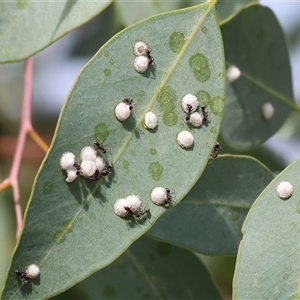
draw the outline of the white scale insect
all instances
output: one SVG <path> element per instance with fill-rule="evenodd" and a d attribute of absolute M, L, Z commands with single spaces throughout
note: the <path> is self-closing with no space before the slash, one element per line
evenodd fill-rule
<path fill-rule="evenodd" d="M 138 56 L 135 58 L 134 65 L 134 69 L 139 73 L 145 73 L 147 70 L 149 65 L 149 61 L 147 57 L 143 56 Z"/>
<path fill-rule="evenodd" d="M 128 119 L 130 115 L 133 108 L 132 101 L 133 103 L 133 100 L 128 98 L 125 98 L 122 102 L 117 105 L 115 109 L 115 114 L 118 120 L 122 122 Z"/>
<path fill-rule="evenodd" d="M 186 94 L 182 99 L 181 105 L 182 105 L 183 110 L 187 113 L 191 113 L 196 111 L 199 105 L 199 103 L 196 96 L 195 96 L 191 94 Z M 190 110 L 189 108 L 190 106 Z"/>
<path fill-rule="evenodd" d="M 146 127 L 146 128 L 153 129 L 157 126 L 158 122 L 158 118 L 157 117 L 154 113 L 150 111 L 145 114 L 144 123 Z"/>
<path fill-rule="evenodd" d="M 64 152 L 60 160 L 60 166 L 62 170 L 69 170 L 73 168 L 74 167 L 75 159 L 75 155 L 71 152 Z"/>
<path fill-rule="evenodd" d="M 192 126 L 196 127 L 200 127 L 203 123 L 203 119 L 204 119 L 202 115 L 198 112 L 194 112 L 190 114 L 186 117 L 186 119 Z"/>
<path fill-rule="evenodd" d="M 267 120 L 271 119 L 273 117 L 274 113 L 275 110 L 273 105 L 269 102 L 265 102 L 262 106 L 262 114 L 264 119 Z"/>
<path fill-rule="evenodd" d="M 190 131 L 182 131 L 178 133 L 177 137 L 177 141 L 180 146 L 184 148 L 189 148 L 193 145 L 194 141 L 194 138 Z"/>
<path fill-rule="evenodd" d="M 96 158 L 97 157 L 96 152 L 94 148 L 90 146 L 88 146 L 84 147 L 81 151 L 81 152 L 80 156 L 82 161 L 86 160 L 90 161 L 94 161 Z"/>
<path fill-rule="evenodd" d="M 139 41 L 135 43 L 134 48 L 134 54 L 137 56 L 147 56 L 147 54 L 149 50 L 148 51 L 148 46 L 146 45 L 147 44 L 141 41 Z"/>
<path fill-rule="evenodd" d="M 172 200 L 170 189 L 162 187 L 156 187 L 152 190 L 151 195 L 151 200 L 154 204 L 159 205 L 169 205 Z"/>
<path fill-rule="evenodd" d="M 283 181 L 279 183 L 276 188 L 276 192 L 278 196 L 279 197 L 283 199 L 287 199 L 291 197 L 293 193 L 293 186 L 290 182 L 286 181 Z"/>

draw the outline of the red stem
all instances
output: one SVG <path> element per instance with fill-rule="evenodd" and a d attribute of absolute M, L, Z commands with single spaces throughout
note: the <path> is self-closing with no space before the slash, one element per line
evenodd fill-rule
<path fill-rule="evenodd" d="M 16 218 L 17 226 L 17 237 L 22 229 L 23 219 L 22 214 L 22 210 L 20 200 L 20 194 L 18 180 L 20 167 L 22 156 L 23 151 L 25 144 L 27 132 L 32 130 L 31 115 L 32 84 L 33 74 L 33 57 L 26 60 L 25 66 L 24 87 L 23 104 L 21 120 L 20 130 L 18 138 L 17 147 L 14 156 L 13 163 L 9 177 L 13 190 L 15 209 Z"/>

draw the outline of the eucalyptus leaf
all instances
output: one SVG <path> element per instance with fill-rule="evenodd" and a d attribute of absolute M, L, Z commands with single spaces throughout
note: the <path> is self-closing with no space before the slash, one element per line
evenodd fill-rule
<path fill-rule="evenodd" d="M 34 184 L 33 191 L 26 214 L 25 226 L 13 257 L 2 299 L 21 297 L 32 298 L 46 298 L 59 293 L 111 263 L 119 256 L 137 239 L 148 230 L 166 210 L 152 203 L 150 197 L 151 190 L 156 186 L 167 186 L 176 192 L 178 203 L 188 192 L 203 172 L 220 129 L 225 89 L 224 60 L 221 36 L 215 14 L 213 2 L 156 16 L 126 29 L 118 34 L 102 47 L 81 72 L 63 108 L 51 148 L 44 161 Z M 113 163 L 113 173 L 96 181 L 80 177 L 70 184 L 66 183 L 66 173 L 60 169 L 59 162 L 63 152 L 72 151 L 79 162 L 80 149 L 96 140 L 101 140 L 107 152 L 103 155 L 108 163 Z M 190 128 L 187 124 L 181 106 L 181 98 L 188 93 L 197 94 L 207 107 L 208 119 L 202 128 Z M 113 206 L 116 200 L 131 194 L 139 195 L 145 208 L 151 208 L 151 214 L 139 221 L 133 218 L 123 219 L 114 214 Z M 155 61 L 144 74 L 137 73 L 133 66 L 135 58 L 132 48 L 137 40 L 143 40 L 151 49 Z M 19 265 L 23 268 L 32 263 L 40 264 L 41 274 L 38 280 L 26 285 L 19 285 L 14 271 Z M 133 98 L 133 109 L 130 118 L 120 123 L 115 117 L 115 106 L 125 98 Z M 180 130 L 191 130 L 195 140 L 192 148 L 184 149 L 178 145 L 176 138 Z M 152 109 L 159 117 L 158 127 L 152 131 L 143 127 L 144 114 Z"/>
<path fill-rule="evenodd" d="M 161 1 L 149 0 L 129 1 L 115 0 L 114 5 L 118 14 L 119 21 L 125 26 L 128 26 L 139 21 L 151 16 L 164 12 L 172 10 L 181 8 L 181 4 L 180 1 Z"/>
<path fill-rule="evenodd" d="M 241 228 L 245 218 L 253 202 L 264 188 L 273 178 L 272 173 L 263 165 L 258 161 L 250 157 L 242 156 L 223 155 L 209 163 L 202 176 L 181 203 L 160 218 L 147 234 L 154 238 L 167 242 L 201 253 L 209 255 L 236 255 L 239 243 L 242 237 L 241 232 Z"/>
<path fill-rule="evenodd" d="M 22 60 L 31 56 L 42 50 L 66 34 L 87 22 L 98 14 L 110 4 L 112 0 L 81 2 L 83 1 L 56 1 L 46 0 L 40 1 L 18 0 L 12 1 L 0 1 L 0 42 L 1 46 L 0 57 L 0 63 L 13 62 Z"/>
<path fill-rule="evenodd" d="M 274 14 L 269 8 L 258 5 L 250 5 L 223 24 L 221 28 L 224 44 L 228 78 L 230 79 L 226 87 L 226 99 L 225 112 L 221 132 L 222 139 L 232 147 L 238 149 L 247 149 L 257 147 L 269 138 L 278 130 L 292 110 L 300 112 L 300 108 L 295 103 L 293 97 L 290 62 L 288 50 L 283 32 Z M 263 114 L 262 109 L 266 103 L 268 114 Z M 272 106 L 274 111 L 272 115 Z"/>
<path fill-rule="evenodd" d="M 127 251 L 108 267 L 95 273 L 83 282 L 90 296 L 90 299 L 201 299 L 205 300 L 212 299 L 221 299 L 220 295 L 205 267 L 195 255 L 187 251 L 174 246 L 153 240 L 145 237 L 140 237 Z"/>
<path fill-rule="evenodd" d="M 229 17 L 233 14 L 239 10 L 247 4 L 252 2 L 258 2 L 255 0 L 248 0 L 230 1 L 226 1 L 222 0 L 217 2 L 216 6 L 218 19 L 220 21 L 225 19 Z M 195 5 L 199 3 L 199 0 L 190 0 L 188 1 L 184 0 L 185 5 L 187 2 L 189 6 L 190 5 Z"/>
<path fill-rule="evenodd" d="M 219 21 L 223 20 L 229 17 L 241 9 L 246 5 L 250 3 L 256 3 L 259 1 L 255 0 L 249 0 L 229 1 L 222 1 L 222 0 L 218 2 L 217 9 L 217 13 Z"/>
<path fill-rule="evenodd" d="M 256 200 L 248 214 L 242 229 L 243 237 L 239 247 L 238 255 L 233 287 L 234 299 L 299 299 L 299 294 L 300 272 L 299 267 L 300 251 L 299 253 L 300 243 L 299 239 L 300 225 L 299 219 L 300 217 L 300 188 L 299 184 L 300 172 L 300 161 L 299 159 L 290 165 L 271 182 Z M 281 199 L 276 192 L 276 188 L 281 181 L 290 182 L 295 190 L 289 199 Z"/>

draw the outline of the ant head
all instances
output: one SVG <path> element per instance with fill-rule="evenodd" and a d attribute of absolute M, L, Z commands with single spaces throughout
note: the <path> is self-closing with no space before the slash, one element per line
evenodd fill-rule
<path fill-rule="evenodd" d="M 133 99 L 129 98 L 124 98 L 123 100 L 123 104 L 124 102 L 127 106 L 128 104 L 129 109 L 132 110 L 133 108 Z"/>
<path fill-rule="evenodd" d="M 123 101 L 125 104 L 130 105 L 133 103 L 133 99 L 128 98 L 124 98 Z"/>
<path fill-rule="evenodd" d="M 188 115 L 189 114 L 193 111 L 193 108 L 191 104 L 186 104 L 186 107 L 188 111 Z"/>
<path fill-rule="evenodd" d="M 124 209 L 129 212 L 131 212 L 131 208 L 128 206 L 124 206 Z"/>
<path fill-rule="evenodd" d="M 103 153 L 106 153 L 106 149 L 103 147 L 103 143 L 101 142 L 96 141 L 95 143 L 94 141 L 94 144 L 95 148 L 96 148 Z"/>
<path fill-rule="evenodd" d="M 152 50 L 151 49 L 147 49 L 146 52 L 146 57 L 148 58 L 149 64 L 152 64 L 154 61 L 153 56 L 152 58 L 151 52 Z"/>
<path fill-rule="evenodd" d="M 214 147 L 214 149 L 221 149 L 220 143 L 219 142 L 215 142 Z"/>

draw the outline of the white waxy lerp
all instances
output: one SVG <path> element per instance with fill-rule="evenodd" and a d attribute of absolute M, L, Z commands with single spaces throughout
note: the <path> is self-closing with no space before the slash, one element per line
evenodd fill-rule
<path fill-rule="evenodd" d="M 233 82 L 239 78 L 241 74 L 241 71 L 235 66 L 234 65 L 230 66 L 227 70 L 227 73 L 226 74 L 229 82 Z"/>
<path fill-rule="evenodd" d="M 95 161 L 96 167 L 99 171 L 103 171 L 106 167 L 106 165 L 104 159 L 100 157 L 97 157 Z"/>
<path fill-rule="evenodd" d="M 152 112 L 150 111 L 151 112 L 147 112 L 145 115 L 144 123 L 146 127 L 150 129 L 154 129 L 157 126 L 158 122 L 157 116 Z"/>
<path fill-rule="evenodd" d="M 190 114 L 188 122 L 193 126 L 196 127 L 200 127 L 203 123 L 203 117 L 200 113 L 196 112 L 195 112 L 191 114 Z"/>
<path fill-rule="evenodd" d="M 80 154 L 81 160 L 87 160 L 94 161 L 96 158 L 97 157 L 96 152 L 94 148 L 90 146 L 88 146 L 84 147 L 81 151 L 81 156 Z"/>
<path fill-rule="evenodd" d="M 147 56 L 148 46 L 146 45 L 147 44 L 141 41 L 139 41 L 135 43 L 134 48 L 134 54 L 137 56 Z"/>
<path fill-rule="evenodd" d="M 81 163 L 81 175 L 85 177 L 89 177 L 93 176 L 96 170 L 96 165 L 95 161 L 87 160 L 83 160 Z"/>
<path fill-rule="evenodd" d="M 177 141 L 180 146 L 184 148 L 188 148 L 192 146 L 194 142 L 194 138 L 192 134 L 188 131 L 181 131 L 177 136 Z"/>
<path fill-rule="evenodd" d="M 283 181 L 279 183 L 276 188 L 276 192 L 279 197 L 283 199 L 286 199 L 290 197 L 293 193 L 293 187 L 291 183 L 286 181 Z"/>
<path fill-rule="evenodd" d="M 66 170 L 72 169 L 74 165 L 75 161 L 75 155 L 71 152 L 65 152 L 62 156 L 60 160 L 60 165 L 61 169 Z"/>
<path fill-rule="evenodd" d="M 269 102 L 267 102 L 262 105 L 262 114 L 265 120 L 268 120 L 273 117 L 274 113 L 274 106 Z"/>
<path fill-rule="evenodd" d="M 26 273 L 28 277 L 32 279 L 37 277 L 40 273 L 40 269 L 37 265 L 33 264 L 32 264 L 28 266 L 26 270 Z"/>
<path fill-rule="evenodd" d="M 164 205 L 169 203 L 170 202 L 169 200 L 168 193 L 166 189 L 162 187 L 156 187 L 152 190 L 151 195 L 151 199 L 154 204 L 159 205 Z"/>
<path fill-rule="evenodd" d="M 122 198 L 117 200 L 116 201 L 114 204 L 114 210 L 115 214 L 121 217 L 125 217 L 128 216 L 128 211 L 123 207 L 128 206 L 128 203 L 125 198 Z"/>
<path fill-rule="evenodd" d="M 199 101 L 198 103 L 197 97 L 191 94 L 186 94 L 182 99 L 182 106 L 183 110 L 187 113 L 196 111 L 196 110 L 199 105 Z M 191 109 L 189 112 L 188 105 L 190 105 Z"/>
<path fill-rule="evenodd" d="M 131 211 L 134 212 L 139 211 L 141 207 L 141 201 L 138 195 L 132 195 L 134 194 L 130 195 L 125 198 L 128 204 L 127 206 L 130 207 Z"/>
<path fill-rule="evenodd" d="M 77 177 L 77 171 L 76 169 L 72 169 L 67 171 L 68 177 L 67 175 L 66 182 L 72 183 L 70 182 L 73 182 Z"/>
<path fill-rule="evenodd" d="M 115 109 L 115 114 L 118 120 L 120 121 L 124 121 L 129 118 L 131 111 L 129 105 L 123 102 L 122 102 L 118 104 Z"/>
<path fill-rule="evenodd" d="M 138 195 L 130 195 L 125 198 L 118 199 L 114 204 L 114 210 L 115 214 L 121 217 L 127 217 L 129 214 L 128 210 L 127 210 L 123 207 L 129 207 L 132 212 L 136 212 L 140 210 L 141 206 L 141 201 Z"/>
<path fill-rule="evenodd" d="M 134 68 L 138 73 L 142 73 L 146 72 L 148 68 L 149 62 L 148 58 L 145 56 L 137 56 L 135 59 L 134 64 Z"/>

